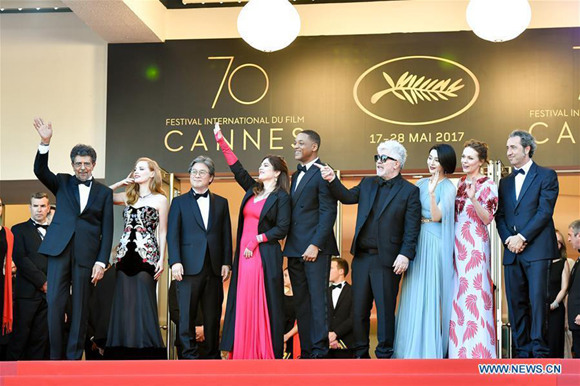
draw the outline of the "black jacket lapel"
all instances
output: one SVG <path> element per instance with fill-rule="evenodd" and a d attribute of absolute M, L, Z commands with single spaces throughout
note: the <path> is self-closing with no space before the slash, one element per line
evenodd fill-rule
<path fill-rule="evenodd" d="M 383 205 L 378 214 L 378 217 L 380 217 L 386 208 L 403 186 L 403 181 L 401 178 L 398 182 L 393 185 L 388 193 L 388 194 Z"/>

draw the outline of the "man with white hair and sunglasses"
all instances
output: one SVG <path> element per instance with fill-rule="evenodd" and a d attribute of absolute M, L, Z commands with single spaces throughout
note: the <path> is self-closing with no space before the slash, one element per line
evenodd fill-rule
<path fill-rule="evenodd" d="M 377 177 L 364 177 L 357 186 L 349 190 L 336 178 L 333 170 L 328 166 L 320 166 L 322 177 L 329 182 L 329 191 L 344 204 L 358 204 L 358 209 L 355 234 L 351 248 L 351 252 L 354 256 L 352 268 L 354 350 L 356 358 L 369 358 L 370 311 L 375 300 L 377 313 L 377 333 L 378 343 L 375 352 L 377 358 L 389 358 L 393 355 L 396 302 L 401 274 L 406 271 L 410 262 L 414 258 L 421 224 L 421 206 L 418 188 L 404 179 L 400 174 L 406 160 L 406 148 L 396 141 L 391 140 L 380 143 L 377 149 L 378 154 L 374 156 Z"/>

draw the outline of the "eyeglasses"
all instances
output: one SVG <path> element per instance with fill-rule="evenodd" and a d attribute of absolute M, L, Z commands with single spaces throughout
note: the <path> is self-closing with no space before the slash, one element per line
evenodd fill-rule
<path fill-rule="evenodd" d="M 83 167 L 87 169 L 91 168 L 93 165 L 92 163 L 88 162 L 74 162 L 73 165 L 74 168 L 79 169 Z"/>
<path fill-rule="evenodd" d="M 389 156 L 385 155 L 380 155 L 376 154 L 378 155 L 374 155 L 374 159 L 376 163 L 377 162 L 380 160 L 383 164 L 384 163 L 388 160 L 392 160 L 393 161 L 398 162 L 398 160 Z"/>
<path fill-rule="evenodd" d="M 198 170 L 192 169 L 190 173 L 191 175 L 196 176 L 205 177 L 208 173 L 209 175 L 208 171 L 202 170 Z"/>

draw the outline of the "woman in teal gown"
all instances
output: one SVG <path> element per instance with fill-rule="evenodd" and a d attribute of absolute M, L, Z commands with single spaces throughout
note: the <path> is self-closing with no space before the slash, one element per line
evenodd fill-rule
<path fill-rule="evenodd" d="M 396 321 L 394 348 L 394 357 L 399 358 L 444 358 L 447 354 L 448 339 L 453 287 L 454 206 L 456 191 L 454 184 L 445 176 L 454 173 L 456 164 L 456 156 L 452 147 L 446 144 L 434 145 L 430 150 L 427 163 L 432 177 L 420 179 L 416 184 L 419 188 L 422 207 L 422 224 L 415 259 L 411 262 L 403 280 Z"/>

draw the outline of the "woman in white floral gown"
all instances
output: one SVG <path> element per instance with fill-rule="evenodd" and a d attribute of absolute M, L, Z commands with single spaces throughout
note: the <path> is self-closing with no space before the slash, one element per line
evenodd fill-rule
<path fill-rule="evenodd" d="M 497 208 L 498 198 L 497 185 L 490 179 L 480 174 L 480 168 L 487 160 L 487 144 L 471 139 L 465 145 L 461 160 L 463 171 L 467 174 L 459 182 L 455 205 L 455 241 L 454 262 L 456 273 L 455 289 L 451 317 L 449 337 L 449 358 L 496 358 L 496 335 L 494 313 L 493 286 L 490 269 L 490 243 L 487 225 L 491 223 Z"/>

